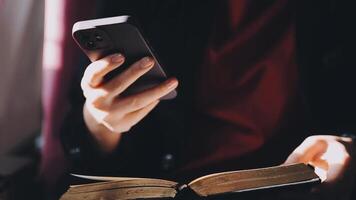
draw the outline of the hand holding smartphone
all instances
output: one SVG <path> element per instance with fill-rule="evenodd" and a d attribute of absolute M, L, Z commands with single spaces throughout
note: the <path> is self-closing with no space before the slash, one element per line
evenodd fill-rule
<path fill-rule="evenodd" d="M 115 72 L 109 73 L 105 78 L 110 80 L 115 76 L 121 73 L 135 62 L 142 58 L 147 56 L 153 58 L 155 63 L 152 69 L 143 75 L 124 92 L 125 95 L 139 92 L 157 85 L 167 79 L 166 73 L 164 72 L 158 59 L 141 32 L 137 23 L 131 16 L 120 16 L 118 17 L 114 17 L 91 20 L 81 21 L 74 24 L 72 32 L 73 37 L 80 47 L 92 62 L 96 61 L 109 55 L 115 53 L 122 53 L 125 57 L 125 61 L 121 67 L 115 70 Z M 160 99 L 162 100 L 169 99 L 173 99 L 177 94 L 175 90 Z"/>
<path fill-rule="evenodd" d="M 157 58 L 142 35 L 133 19 L 128 16 L 115 17 L 77 22 L 73 27 L 73 37 L 80 47 L 92 62 L 86 69 L 81 84 L 86 101 L 84 108 L 84 119 L 89 129 L 97 140 L 100 146 L 105 149 L 116 146 L 114 141 L 118 141 L 119 137 L 106 134 L 108 132 L 122 133 L 127 131 L 142 119 L 157 105 L 160 100 L 171 99 L 175 97 L 176 93 L 175 89 L 179 82 L 174 78 L 168 79 Z"/>

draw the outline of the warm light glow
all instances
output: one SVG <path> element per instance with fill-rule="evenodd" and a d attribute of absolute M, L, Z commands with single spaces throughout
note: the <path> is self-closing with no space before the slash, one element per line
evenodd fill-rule
<path fill-rule="evenodd" d="M 45 112 L 51 112 L 47 109 L 51 108 L 50 104 L 52 95 L 54 81 L 57 70 L 62 66 L 62 45 L 64 38 L 64 0 L 45 0 L 45 23 L 43 51 L 43 61 L 42 59 L 43 67 L 42 79 L 43 81 L 42 96 Z"/>
<path fill-rule="evenodd" d="M 350 156 L 345 146 L 345 143 L 350 143 L 352 139 L 333 136 L 313 136 L 305 140 L 293 153 L 294 157 L 289 158 L 294 159 L 293 162 L 300 162 L 307 163 L 315 167 L 315 173 L 319 176 L 322 181 L 332 182 L 338 179 L 344 172 L 344 168 L 349 160 Z"/>
<path fill-rule="evenodd" d="M 45 0 L 45 26 L 44 41 L 43 60 L 44 68 L 48 68 L 55 69 L 59 68 L 61 65 L 61 48 L 63 40 L 64 34 L 64 0 Z"/>
<path fill-rule="evenodd" d="M 344 165 L 349 155 L 347 151 L 344 146 L 340 143 L 332 142 L 331 144 L 330 142 L 326 151 L 320 158 L 327 161 L 329 165 Z"/>

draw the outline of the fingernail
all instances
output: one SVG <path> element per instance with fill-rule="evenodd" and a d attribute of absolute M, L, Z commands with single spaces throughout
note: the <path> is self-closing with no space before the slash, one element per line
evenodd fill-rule
<path fill-rule="evenodd" d="M 175 88 L 177 86 L 178 82 L 176 79 L 173 79 L 169 81 L 167 87 L 169 89 Z"/>
<path fill-rule="evenodd" d="M 153 63 L 153 59 L 149 57 L 144 57 L 142 60 L 141 68 L 145 69 L 148 68 L 152 67 Z"/>
<path fill-rule="evenodd" d="M 119 53 L 117 54 L 112 55 L 111 60 L 111 62 L 116 63 L 122 62 L 122 61 L 124 58 L 122 54 Z"/>

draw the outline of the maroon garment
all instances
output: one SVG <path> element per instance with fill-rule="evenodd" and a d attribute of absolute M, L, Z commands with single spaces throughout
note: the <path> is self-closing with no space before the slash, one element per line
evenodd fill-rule
<path fill-rule="evenodd" d="M 196 117 L 195 126 L 190 143 L 189 153 L 193 152 L 191 160 L 185 169 L 197 169 L 228 160 L 235 159 L 258 149 L 276 134 L 293 134 L 293 132 L 279 133 L 281 127 L 286 126 L 285 120 L 298 114 L 288 112 L 297 105 L 295 101 L 298 94 L 298 76 L 295 58 L 294 7 L 293 1 L 277 0 L 267 4 L 246 0 L 237 1 L 233 0 L 227 0 L 220 8 L 206 53 L 205 61 L 198 72 L 197 99 L 198 116 Z"/>

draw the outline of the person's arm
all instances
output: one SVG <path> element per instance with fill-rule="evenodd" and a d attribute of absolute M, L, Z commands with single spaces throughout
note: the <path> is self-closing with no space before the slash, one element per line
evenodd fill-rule
<path fill-rule="evenodd" d="M 124 97 L 120 96 L 125 90 L 139 78 L 151 69 L 154 65 L 153 59 L 146 57 L 136 62 L 131 66 L 108 82 L 104 82 L 104 76 L 113 70 L 121 66 L 125 60 L 123 55 L 119 54 L 114 54 L 92 63 L 87 67 L 81 82 L 81 88 L 86 99 L 83 110 L 84 121 L 94 142 L 93 148 L 97 148 L 100 151 L 105 154 L 113 152 L 116 148 L 120 140 L 122 133 L 129 131 L 131 127 L 138 123 L 142 119 L 159 103 L 159 99 L 169 93 L 177 87 L 178 81 L 174 78 L 169 79 L 159 85 L 141 92 Z"/>
<path fill-rule="evenodd" d="M 172 78 L 161 84 L 153 88 L 130 96 L 120 97 L 119 93 L 113 95 L 114 91 L 124 90 L 141 75 L 148 71 L 153 63 L 147 68 L 142 68 L 143 60 L 139 61 L 121 74 L 117 76 L 109 82 L 102 82 L 102 77 L 109 72 L 122 64 L 123 60 L 119 62 L 112 61 L 112 55 L 89 65 L 86 69 L 83 78 L 80 73 L 73 83 L 73 87 L 70 93 L 70 109 L 61 128 L 61 132 L 60 137 L 65 154 L 70 162 L 71 170 L 77 171 L 81 173 L 97 173 L 110 175 L 112 169 L 117 169 L 123 166 L 122 161 L 126 162 L 128 158 L 126 157 L 127 149 L 124 145 L 118 145 L 122 139 L 122 135 L 143 118 L 154 108 L 158 99 L 171 91 L 177 86 L 177 80 Z M 90 81 L 94 81 L 94 86 Z M 104 105 L 109 106 L 104 109 Z M 170 83 L 173 84 L 170 88 Z M 105 91 L 105 93 L 99 93 Z"/>

